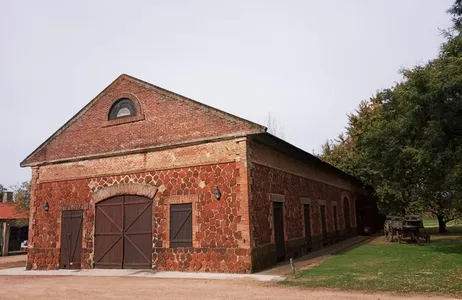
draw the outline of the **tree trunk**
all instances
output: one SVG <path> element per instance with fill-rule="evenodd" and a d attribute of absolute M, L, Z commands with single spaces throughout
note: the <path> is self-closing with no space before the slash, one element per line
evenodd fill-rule
<path fill-rule="evenodd" d="M 443 216 L 439 215 L 437 215 L 438 222 L 439 228 L 439 233 L 447 233 L 446 224 L 447 222 L 445 221 Z"/>

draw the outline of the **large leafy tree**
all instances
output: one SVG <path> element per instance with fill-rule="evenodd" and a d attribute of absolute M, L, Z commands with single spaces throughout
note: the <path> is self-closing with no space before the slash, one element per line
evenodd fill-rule
<path fill-rule="evenodd" d="M 442 46 L 439 56 L 426 64 L 402 71 L 403 81 L 392 88 L 384 90 L 375 97 L 361 103 L 357 111 L 350 116 L 346 133 L 334 142 L 329 142 L 324 145 L 321 157 L 336 166 L 360 178 L 367 183 L 374 186 L 380 199 L 380 207 L 387 213 L 409 213 L 430 211 L 436 215 L 439 221 L 440 232 L 446 231 L 446 223 L 461 214 L 462 208 L 462 47 L 461 28 L 462 0 L 457 0 L 448 12 L 453 15 L 454 27 L 445 31 L 446 41 Z"/>
<path fill-rule="evenodd" d="M 6 187 L 5 189 L 4 185 L 0 184 L 0 203 L 3 199 L 3 194 L 5 190 L 6 192 Z"/>
<path fill-rule="evenodd" d="M 15 202 L 19 204 L 18 205 L 17 208 L 18 212 L 23 212 L 28 213 L 30 208 L 31 190 L 31 185 L 30 181 L 25 181 L 13 187 L 13 188 L 15 195 Z M 18 220 L 15 222 L 16 226 L 24 226 L 28 224 L 28 220 Z"/>
<path fill-rule="evenodd" d="M 13 188 L 15 193 L 15 200 L 18 204 L 20 210 L 28 211 L 30 206 L 31 190 L 30 191 L 31 187 L 30 181 L 25 181 L 20 184 L 16 186 Z"/>

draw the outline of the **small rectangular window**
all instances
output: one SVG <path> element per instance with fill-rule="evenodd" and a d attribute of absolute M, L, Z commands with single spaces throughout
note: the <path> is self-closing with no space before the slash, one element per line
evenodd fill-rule
<path fill-rule="evenodd" d="M 192 204 L 191 203 L 187 204 L 174 204 L 170 205 L 170 248 L 183 247 L 192 247 Z"/>

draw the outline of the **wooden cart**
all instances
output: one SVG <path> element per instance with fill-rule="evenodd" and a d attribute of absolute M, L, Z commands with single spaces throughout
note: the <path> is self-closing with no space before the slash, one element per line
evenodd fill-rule
<path fill-rule="evenodd" d="M 388 216 L 384 224 L 384 234 L 388 242 L 392 242 L 396 241 L 399 242 L 405 238 L 410 237 L 413 242 L 417 242 L 420 246 L 422 243 L 422 241 L 429 242 L 430 240 L 430 235 L 426 231 L 423 225 L 422 217 L 417 215 L 407 215 L 403 217 L 393 216 Z"/>

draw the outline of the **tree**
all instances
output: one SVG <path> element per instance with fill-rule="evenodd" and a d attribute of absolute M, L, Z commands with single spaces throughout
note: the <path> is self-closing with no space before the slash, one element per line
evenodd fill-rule
<path fill-rule="evenodd" d="M 6 187 L 5 189 L 4 185 L 0 184 L 0 203 L 3 199 L 3 192 L 6 191 Z"/>
<path fill-rule="evenodd" d="M 462 47 L 461 28 L 462 0 L 457 0 L 449 11 L 453 16 L 454 26 L 445 32 L 446 41 L 441 47 L 438 57 L 425 64 L 409 69 L 402 70 L 403 81 L 389 89 L 385 89 L 369 100 L 361 102 L 357 111 L 350 116 L 346 132 L 335 141 L 329 141 L 324 145 L 321 158 L 343 170 L 357 176 L 365 182 L 375 187 L 380 200 L 379 206 L 388 212 L 401 213 L 410 213 L 430 211 L 438 218 L 440 232 L 446 232 L 446 222 L 461 215 L 462 207 L 462 62 Z"/>
<path fill-rule="evenodd" d="M 268 113 L 267 126 L 269 134 L 270 133 L 282 139 L 286 138 L 285 137 L 285 134 L 283 126 L 278 121 L 276 118 L 271 115 L 271 113 Z"/>
<path fill-rule="evenodd" d="M 31 189 L 31 185 L 30 181 L 25 181 L 21 183 L 20 184 L 13 187 L 13 191 L 15 192 L 15 202 L 18 203 L 17 208 L 16 208 L 18 212 L 24 212 L 28 214 L 30 207 L 31 192 L 30 187 Z M 17 220 L 16 223 L 17 226 L 24 226 L 28 224 L 28 220 Z"/>
<path fill-rule="evenodd" d="M 19 205 L 20 209 L 27 211 L 28 211 L 30 207 L 31 189 L 30 191 L 31 185 L 30 181 L 24 181 L 18 185 L 13 187 L 13 189 L 15 193 L 15 200 Z"/>

